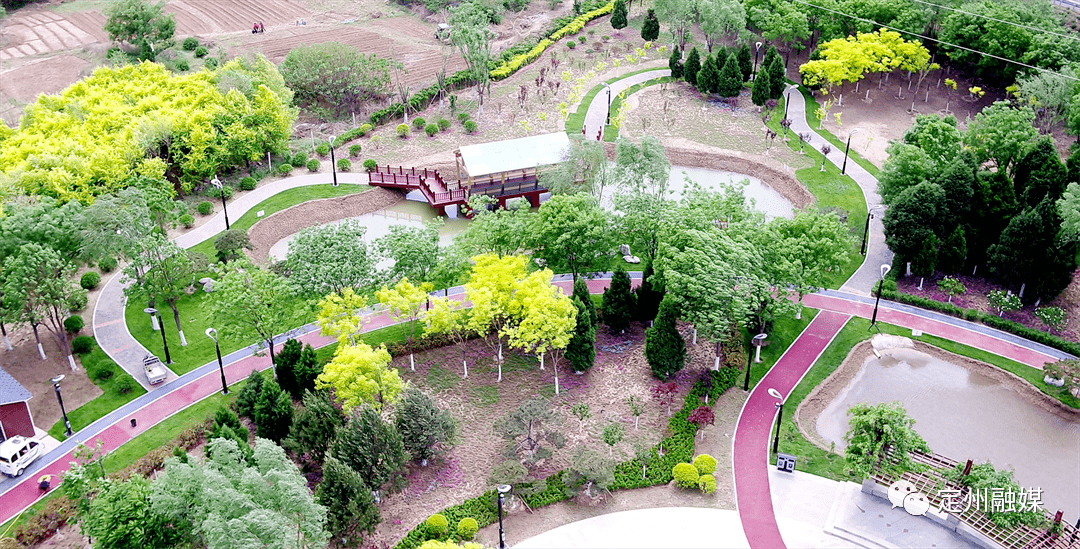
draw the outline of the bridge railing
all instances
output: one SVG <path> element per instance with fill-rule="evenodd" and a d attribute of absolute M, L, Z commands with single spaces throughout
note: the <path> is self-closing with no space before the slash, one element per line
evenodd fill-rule
<path fill-rule="evenodd" d="M 443 206 L 456 203 L 461 203 L 467 201 L 467 192 L 462 189 L 451 189 L 443 179 L 437 170 L 412 168 L 406 169 L 400 166 L 396 167 L 387 166 L 377 166 L 375 170 L 369 173 L 369 181 L 383 186 L 394 187 L 411 190 L 419 189 L 431 206 Z"/>

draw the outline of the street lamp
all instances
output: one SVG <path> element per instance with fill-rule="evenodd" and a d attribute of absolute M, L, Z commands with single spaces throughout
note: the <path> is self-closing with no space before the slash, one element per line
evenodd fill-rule
<path fill-rule="evenodd" d="M 768 388 L 768 394 L 779 401 L 775 405 L 775 407 L 778 411 L 776 425 L 776 429 L 772 449 L 772 454 L 778 454 L 778 449 L 780 428 L 782 420 L 784 401 L 784 399 L 780 393 L 774 388 Z"/>
<path fill-rule="evenodd" d="M 160 323 L 164 350 L 166 360 L 165 363 L 167 365 L 172 363 L 167 344 L 164 326 L 164 320 L 162 316 L 156 308 L 149 307 L 144 309 L 145 312 L 151 315 L 152 318 L 156 314 Z"/>
<path fill-rule="evenodd" d="M 206 335 L 214 341 L 221 379 L 222 387 L 223 389 L 222 394 L 228 395 L 229 391 L 223 369 L 223 364 L 216 330 L 212 327 L 205 330 Z"/>
<path fill-rule="evenodd" d="M 874 210 L 883 209 L 885 205 L 879 204 L 869 208 L 866 221 L 862 243 L 861 250 L 861 255 L 865 256 L 867 252 L 867 244 L 870 221 L 872 219 Z"/>
<path fill-rule="evenodd" d="M 215 176 L 210 183 L 219 190 L 222 202 L 223 207 L 223 211 L 225 219 L 226 228 L 227 230 L 231 229 L 228 217 L 227 212 L 226 200 L 222 182 Z"/>
<path fill-rule="evenodd" d="M 752 73 L 752 80 L 756 80 L 756 74 L 760 49 L 763 43 L 759 41 L 755 43 L 755 48 L 754 67 Z"/>
<path fill-rule="evenodd" d="M 891 266 L 887 264 L 882 264 L 880 268 L 881 276 L 876 300 L 875 301 L 875 305 L 872 316 L 871 324 L 868 331 L 876 326 L 876 319 L 882 291 L 883 288 L 884 278 L 891 269 Z"/>
<path fill-rule="evenodd" d="M 756 348 L 754 363 L 761 363 L 760 354 L 760 348 L 764 345 L 764 341 L 767 337 L 767 333 L 759 333 L 753 337 L 753 343 Z"/>
<path fill-rule="evenodd" d="M 334 144 L 336 137 L 334 136 L 330 136 L 329 139 L 331 160 L 331 164 L 333 177 L 333 186 L 337 188 L 338 184 L 336 174 L 336 164 L 334 150 Z"/>
<path fill-rule="evenodd" d="M 790 101 L 790 91 L 797 88 L 798 86 L 794 84 L 787 84 L 787 85 L 784 91 L 785 103 L 785 109 L 783 119 L 787 120 L 788 116 L 788 112 Z"/>
<path fill-rule="evenodd" d="M 69 437 L 73 435 L 73 433 L 63 402 L 61 394 L 60 383 L 65 377 L 65 375 L 61 374 L 51 379 L 53 384 L 57 399 L 62 412 L 65 428 L 65 436 Z"/>
<path fill-rule="evenodd" d="M 611 89 L 609 85 L 605 85 L 606 90 L 607 94 L 607 103 L 606 120 L 605 125 L 610 125 L 610 118 L 611 96 Z"/>
<path fill-rule="evenodd" d="M 843 176 L 846 171 L 846 165 L 852 137 L 854 134 L 858 133 L 859 129 L 855 128 L 850 132 L 848 137 L 847 142 L 845 149 L 845 155 L 841 172 Z"/>
<path fill-rule="evenodd" d="M 511 485 L 504 484 L 497 487 L 498 497 L 499 529 L 499 549 L 505 549 L 506 547 L 503 526 L 503 512 L 504 498 L 505 494 L 509 493 L 511 489 Z"/>

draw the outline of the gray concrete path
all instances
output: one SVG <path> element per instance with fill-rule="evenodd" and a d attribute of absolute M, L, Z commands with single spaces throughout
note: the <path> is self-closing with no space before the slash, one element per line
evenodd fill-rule
<path fill-rule="evenodd" d="M 108 356 L 145 388 L 149 390 L 161 388 L 179 377 L 170 370 L 165 383 L 150 386 L 142 369 L 142 359 L 151 353 L 132 336 L 125 321 L 126 298 L 124 294 L 125 285 L 121 267 L 114 275 L 105 281 L 93 312 L 92 321 L 94 335 L 99 346 Z M 331 174 L 317 173 L 281 179 L 263 184 L 227 205 L 230 222 L 235 221 L 263 201 L 285 190 L 304 186 L 331 183 Z M 204 241 L 225 230 L 224 212 L 220 212 L 205 223 L 175 238 L 175 242 L 182 248 L 189 248 Z M 368 184 L 367 173 L 339 172 L 337 176 L 339 184 Z M 170 314 L 165 313 L 166 322 L 172 322 Z M 150 322 L 150 318 L 142 318 L 145 322 Z M 193 337 L 199 335 L 185 334 Z"/>
<path fill-rule="evenodd" d="M 608 92 L 603 88 L 593 98 L 586 114 L 583 127 L 586 138 L 596 140 L 598 135 L 607 120 L 607 111 L 609 103 Z M 610 89 L 610 100 L 614 100 L 617 95 L 631 86 L 657 78 L 670 75 L 670 69 L 656 69 L 632 75 L 607 85 Z"/>

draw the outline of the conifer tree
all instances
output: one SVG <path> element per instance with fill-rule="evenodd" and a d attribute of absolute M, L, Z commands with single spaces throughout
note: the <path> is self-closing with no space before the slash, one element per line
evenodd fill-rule
<path fill-rule="evenodd" d="M 315 500 L 327 509 L 327 529 L 335 539 L 341 539 L 346 547 L 359 547 L 364 533 L 371 534 L 382 520 L 371 489 L 357 472 L 332 456 L 328 456 L 323 466 L 323 479 L 315 491 Z"/>
<path fill-rule="evenodd" d="M 720 76 L 716 63 L 716 57 L 707 55 L 701 66 L 701 70 L 697 73 L 696 86 L 699 91 L 704 94 L 708 94 L 715 93 L 719 87 L 719 80 Z"/>
<path fill-rule="evenodd" d="M 742 89 L 744 81 L 741 78 L 741 72 L 738 66 L 738 61 L 735 56 L 729 56 L 719 73 L 718 82 L 717 93 L 723 97 L 734 97 L 738 96 Z"/>
<path fill-rule="evenodd" d="M 752 84 L 751 95 L 751 100 L 754 105 L 760 106 L 764 106 L 768 99 L 771 92 L 771 83 L 769 79 L 769 75 L 767 71 L 759 71 L 755 79 Z"/>
<path fill-rule="evenodd" d="M 671 77 L 677 80 L 683 78 L 683 67 L 681 51 L 678 46 L 672 47 L 672 53 L 669 59 L 669 68 L 671 72 Z"/>
<path fill-rule="evenodd" d="M 401 434 L 389 423 L 383 420 L 378 413 L 368 404 L 363 404 L 356 410 L 343 429 L 339 430 L 339 435 L 332 448 L 333 455 L 358 473 L 372 489 L 378 491 L 385 485 L 401 477 L 405 469 L 408 456 L 405 450 Z"/>
<path fill-rule="evenodd" d="M 676 321 L 677 316 L 674 300 L 665 298 L 660 305 L 654 325 L 646 330 L 646 339 L 645 356 L 654 375 L 661 379 L 667 379 L 672 375 L 682 369 L 685 363 L 686 351 L 685 342 L 677 330 Z"/>
<path fill-rule="evenodd" d="M 631 281 L 626 271 L 620 267 L 614 273 L 610 286 L 603 294 L 602 306 L 604 322 L 612 332 L 618 333 L 624 331 L 629 325 L 636 307 L 636 299 L 631 290 Z"/>
<path fill-rule="evenodd" d="M 572 295 L 582 301 L 586 310 L 590 325 L 594 328 L 598 326 L 598 317 L 595 305 L 591 299 L 586 281 L 583 278 L 579 277 L 575 279 Z"/>
<path fill-rule="evenodd" d="M 656 317 L 660 303 L 663 298 L 663 288 L 658 285 L 653 283 L 650 279 L 654 272 L 651 261 L 646 267 L 643 273 L 642 282 L 635 291 L 637 298 L 637 319 L 644 322 L 653 320 Z"/>
<path fill-rule="evenodd" d="M 683 78 L 691 85 L 696 87 L 697 78 L 697 74 L 701 69 L 700 55 L 695 46 L 688 55 L 686 61 L 683 66 Z"/>
<path fill-rule="evenodd" d="M 751 76 L 753 71 L 752 56 L 750 48 L 748 44 L 744 44 L 737 52 L 736 56 L 742 77 L 743 83 L 750 81 Z"/>
<path fill-rule="evenodd" d="M 258 399 L 255 405 L 253 419 L 256 425 L 258 437 L 264 438 L 278 442 L 288 435 L 292 424 L 293 416 L 292 402 L 288 394 L 282 390 L 276 381 L 270 380 L 264 383 Z"/>
<path fill-rule="evenodd" d="M 616 0 L 613 10 L 611 20 L 611 26 L 617 30 L 624 28 L 628 25 L 628 13 L 626 3 L 621 0 Z"/>
<path fill-rule="evenodd" d="M 647 41 L 653 41 L 657 39 L 659 35 L 660 28 L 658 20 L 653 9 L 649 8 L 641 30 L 641 37 Z"/>
<path fill-rule="evenodd" d="M 777 53 L 770 59 L 766 65 L 766 70 L 769 74 L 770 86 L 770 98 L 779 100 L 782 97 L 783 91 L 787 83 L 786 74 L 786 69 L 782 57 Z M 769 52 L 776 52 L 775 47 L 771 47 Z M 766 57 L 767 61 L 769 57 L 767 53 Z"/>
<path fill-rule="evenodd" d="M 436 455 L 434 445 L 439 442 L 449 447 L 454 431 L 454 422 L 450 413 L 439 408 L 431 397 L 417 389 L 411 387 L 405 391 L 404 396 L 397 406 L 395 424 L 402 437 L 404 446 L 414 461 L 424 461 Z"/>
<path fill-rule="evenodd" d="M 566 348 L 565 355 L 575 372 L 583 372 L 593 365 L 595 358 L 595 346 L 596 328 L 590 323 L 587 305 L 580 300 L 575 292 L 573 299 L 574 304 L 578 311 L 577 318 L 577 323 L 572 337 Z"/>

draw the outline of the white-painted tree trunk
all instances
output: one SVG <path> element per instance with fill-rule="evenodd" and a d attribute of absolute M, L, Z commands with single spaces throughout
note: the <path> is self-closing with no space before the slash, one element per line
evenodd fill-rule
<path fill-rule="evenodd" d="M 555 388 L 555 393 L 557 396 L 560 392 L 559 380 L 557 368 L 553 368 L 554 372 Z"/>
<path fill-rule="evenodd" d="M 795 318 L 797 320 L 801 320 L 802 308 L 802 307 L 803 306 L 799 305 L 799 309 L 797 311 Z"/>
<path fill-rule="evenodd" d="M 697 344 L 697 338 L 698 332 L 696 328 L 693 331 L 692 342 L 693 346 Z"/>
<path fill-rule="evenodd" d="M 639 416 L 635 416 L 635 431 L 637 431 L 638 430 Z"/>
<path fill-rule="evenodd" d="M 843 107 L 842 100 L 843 96 L 841 93 L 838 97 L 837 107 Z"/>
<path fill-rule="evenodd" d="M 156 315 L 151 315 L 152 325 L 152 327 L 154 331 L 158 331 L 160 328 L 157 317 Z"/>
<path fill-rule="evenodd" d="M 409 356 L 410 364 L 410 371 L 415 371 L 414 356 L 411 352 Z"/>
<path fill-rule="evenodd" d="M 464 373 L 463 378 L 467 378 L 468 376 L 468 372 L 467 361 L 463 360 L 463 367 Z"/>
<path fill-rule="evenodd" d="M 714 361 L 714 365 L 713 369 L 714 371 L 718 371 L 719 369 L 720 357 L 716 356 Z"/>
<path fill-rule="evenodd" d="M 920 291 L 924 290 L 923 289 L 924 278 L 922 277 L 920 277 L 920 282 L 918 287 L 916 288 Z"/>
<path fill-rule="evenodd" d="M 7 350 L 9 351 L 13 350 L 13 348 L 8 337 L 9 336 L 4 335 L 3 338 L 4 343 Z"/>
<path fill-rule="evenodd" d="M 67 357 L 70 367 L 72 371 L 77 371 L 78 369 L 75 361 L 72 354 L 68 354 Z"/>
<path fill-rule="evenodd" d="M 545 356 L 542 352 L 539 356 L 539 366 L 541 370 L 545 370 L 545 363 L 544 356 Z"/>
<path fill-rule="evenodd" d="M 38 343 L 37 346 L 40 355 L 42 359 L 43 360 L 47 360 L 46 354 L 44 352 L 43 347 L 41 343 Z"/>
<path fill-rule="evenodd" d="M 869 95 L 870 91 L 869 88 L 866 92 L 865 101 L 869 101 Z"/>
<path fill-rule="evenodd" d="M 181 343 L 182 346 L 187 346 L 187 342 L 183 330 L 179 330 L 179 336 Z"/>
<path fill-rule="evenodd" d="M 1022 299 L 1026 288 L 1026 283 L 1022 283 L 1018 296 Z"/>

